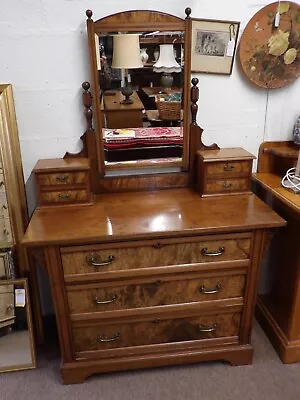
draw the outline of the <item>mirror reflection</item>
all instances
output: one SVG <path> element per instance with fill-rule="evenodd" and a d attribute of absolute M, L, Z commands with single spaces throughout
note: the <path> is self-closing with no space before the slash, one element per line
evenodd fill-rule
<path fill-rule="evenodd" d="M 0 281 L 0 372 L 6 372 L 34 368 L 36 363 L 35 358 L 31 317 L 28 296 L 27 281 L 24 279 L 16 280 Z"/>
<path fill-rule="evenodd" d="M 184 65 L 184 31 L 156 31 L 155 32 L 103 33 L 96 37 L 96 46 L 101 98 L 100 99 L 102 130 L 106 164 L 125 162 L 143 161 L 147 164 L 147 160 L 166 161 L 176 159 L 180 160 L 182 156 L 183 140 L 183 87 Z"/>

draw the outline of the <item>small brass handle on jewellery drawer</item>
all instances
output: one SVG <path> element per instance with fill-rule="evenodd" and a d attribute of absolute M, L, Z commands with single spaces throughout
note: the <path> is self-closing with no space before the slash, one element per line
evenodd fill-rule
<path fill-rule="evenodd" d="M 87 256 L 87 258 L 86 259 L 89 264 L 95 267 L 99 267 L 108 265 L 110 264 L 114 261 L 115 257 L 113 255 L 109 255 L 107 259 L 108 260 L 102 261 L 103 260 L 97 258 L 97 256 L 96 256 L 90 255 L 92 256 Z"/>
<path fill-rule="evenodd" d="M 97 296 L 95 298 L 95 300 L 94 298 L 96 304 L 101 305 L 109 304 L 115 302 L 117 298 L 117 295 L 115 294 L 113 294 L 110 300 L 102 300 L 104 301 L 99 300 Z"/>
<path fill-rule="evenodd" d="M 201 251 L 202 255 L 206 256 L 210 256 L 215 257 L 213 256 L 218 256 L 222 255 L 225 251 L 225 247 L 220 247 L 219 249 L 215 251 L 210 251 L 212 252 L 208 251 L 208 249 L 207 248 L 203 248 Z"/>
<path fill-rule="evenodd" d="M 234 185 L 232 183 L 228 182 L 224 182 L 223 185 L 224 188 L 230 188 Z"/>
<path fill-rule="evenodd" d="M 204 285 L 203 285 L 199 287 L 199 291 L 204 294 L 213 294 L 217 293 L 221 291 L 222 287 L 221 283 L 217 283 L 216 287 L 214 288 L 216 289 L 206 289 Z"/>
<path fill-rule="evenodd" d="M 116 332 L 114 336 L 110 338 L 101 336 L 99 335 L 97 336 L 96 341 L 101 343 L 106 342 L 110 342 L 115 341 L 120 339 L 120 336 L 119 332 Z"/>
<path fill-rule="evenodd" d="M 207 333 L 216 331 L 217 327 L 217 323 L 215 323 L 211 326 L 207 326 L 201 325 L 198 326 L 199 330 L 199 332 L 203 333 Z"/>
<path fill-rule="evenodd" d="M 61 176 L 57 176 L 56 179 L 57 182 L 66 182 L 68 180 L 69 176 L 70 175 L 59 175 Z"/>
<path fill-rule="evenodd" d="M 223 169 L 225 169 L 223 170 L 229 172 L 234 170 L 235 168 L 235 166 L 234 165 L 226 164 L 225 164 Z"/>
<path fill-rule="evenodd" d="M 70 198 L 70 194 L 68 193 L 59 193 L 58 197 L 60 198 L 58 199 L 69 199 Z"/>

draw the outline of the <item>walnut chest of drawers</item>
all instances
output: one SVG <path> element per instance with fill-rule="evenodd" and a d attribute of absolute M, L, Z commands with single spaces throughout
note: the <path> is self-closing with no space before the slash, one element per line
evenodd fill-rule
<path fill-rule="evenodd" d="M 33 170 L 35 176 L 37 192 L 38 206 L 49 206 L 83 204 L 90 204 L 92 203 L 90 188 L 90 164 L 88 158 L 74 158 L 70 159 L 47 159 L 38 161 Z"/>
<path fill-rule="evenodd" d="M 284 221 L 253 195 L 215 197 L 204 199 L 190 189 L 175 189 L 153 192 L 122 193 L 101 195 L 91 207 L 40 208 L 35 211 L 22 243 L 32 249 L 43 249 L 50 281 L 58 326 L 62 356 L 62 376 L 65 383 L 80 382 L 93 373 L 132 369 L 211 360 L 224 360 L 236 365 L 249 364 L 252 360 L 251 330 L 259 267 L 268 230 L 283 225 Z"/>
<path fill-rule="evenodd" d="M 226 149 L 212 150 L 199 150 L 197 153 L 197 188 L 202 197 L 215 195 L 236 194 L 246 192 L 250 193 L 251 187 L 252 164 L 255 157 L 244 149 L 240 148 L 224 148 Z"/>

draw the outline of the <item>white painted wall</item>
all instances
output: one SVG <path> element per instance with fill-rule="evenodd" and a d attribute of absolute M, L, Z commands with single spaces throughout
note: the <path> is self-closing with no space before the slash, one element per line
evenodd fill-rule
<path fill-rule="evenodd" d="M 271 1 L 237 0 L 191 0 L 187 2 L 178 0 L 148 0 L 146 4 L 136 0 L 53 0 L 14 0 L 1 2 L 0 23 L 0 82 L 13 84 L 25 178 L 27 180 L 36 161 L 41 158 L 62 157 L 66 151 L 77 151 L 80 147 L 79 138 L 85 129 L 81 96 L 82 92 L 81 83 L 90 79 L 88 60 L 85 10 L 89 8 L 94 11 L 94 19 L 123 10 L 147 8 L 171 13 L 183 17 L 185 7 L 190 6 L 194 18 L 228 19 L 241 21 L 241 31 L 245 27 L 251 16 Z M 205 130 L 204 140 L 207 144 L 213 141 L 218 143 L 221 147 L 241 146 L 256 154 L 260 143 L 264 140 L 286 140 L 291 138 L 293 124 L 300 113 L 300 107 L 296 97 L 299 93 L 300 79 L 290 86 L 282 89 L 268 91 L 253 87 L 243 77 L 235 63 L 232 76 L 196 75 L 200 80 L 200 96 L 198 122 Z"/>

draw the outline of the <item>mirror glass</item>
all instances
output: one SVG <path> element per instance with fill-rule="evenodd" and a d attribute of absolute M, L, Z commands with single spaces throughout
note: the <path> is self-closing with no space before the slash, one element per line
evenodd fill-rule
<path fill-rule="evenodd" d="M 183 117 L 184 37 L 184 31 L 147 31 L 126 33 L 110 32 L 104 32 L 95 36 L 100 90 L 100 100 L 102 131 L 106 165 L 144 163 L 153 163 L 181 160 L 183 147 Z"/>
<path fill-rule="evenodd" d="M 31 312 L 29 303 L 27 281 L 23 279 L 16 280 L 0 281 L 0 372 L 4 372 L 35 368 L 36 364 L 33 338 L 33 334 L 31 316 Z"/>

